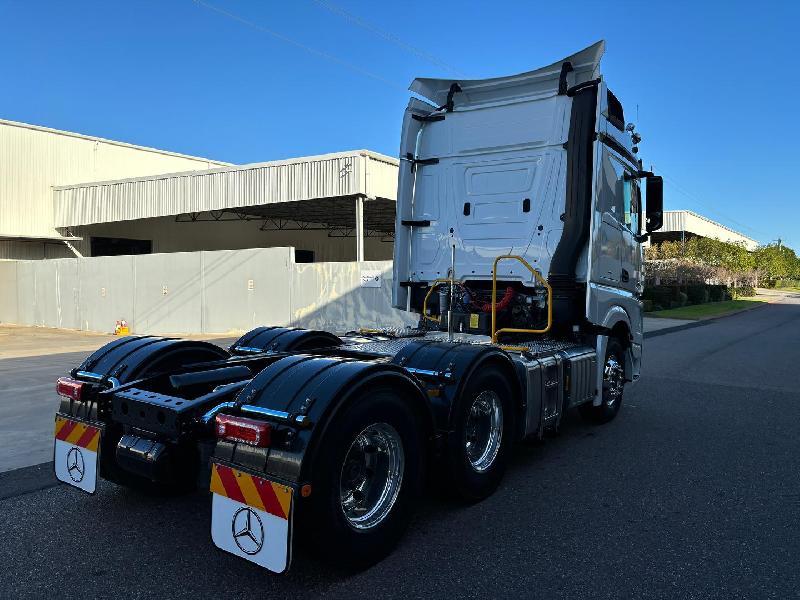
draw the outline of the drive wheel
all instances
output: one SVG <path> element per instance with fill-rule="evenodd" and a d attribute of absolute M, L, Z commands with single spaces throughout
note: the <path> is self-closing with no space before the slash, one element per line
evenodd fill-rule
<path fill-rule="evenodd" d="M 422 428 L 407 404 L 397 393 L 386 388 L 378 388 L 363 392 L 331 425 L 318 449 L 318 455 L 314 464 L 314 491 L 310 499 L 308 519 L 303 532 L 312 550 L 316 550 L 325 561 L 349 569 L 362 569 L 376 563 L 392 551 L 406 529 L 422 487 L 424 461 Z"/>
<path fill-rule="evenodd" d="M 624 370 L 625 350 L 620 341 L 615 338 L 609 338 L 603 368 L 603 380 L 602 401 L 599 406 L 595 406 L 591 403 L 582 404 L 579 408 L 582 417 L 592 422 L 601 424 L 609 422 L 615 418 L 622 406 L 625 380 Z"/>
<path fill-rule="evenodd" d="M 447 475 L 450 479 L 452 489 L 461 498 L 470 501 L 478 501 L 491 495 L 499 485 L 508 464 L 514 432 L 513 391 L 503 371 L 494 366 L 482 367 L 473 374 L 456 406 L 454 429 L 448 440 L 447 463 Z"/>

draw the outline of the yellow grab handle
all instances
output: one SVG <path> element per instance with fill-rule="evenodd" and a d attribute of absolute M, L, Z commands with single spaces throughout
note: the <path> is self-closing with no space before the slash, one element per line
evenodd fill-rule
<path fill-rule="evenodd" d="M 492 294 L 491 317 L 491 338 L 493 343 L 497 343 L 497 337 L 499 333 L 526 333 L 539 334 L 546 333 L 552 328 L 552 289 L 548 282 L 522 257 L 515 255 L 500 255 L 494 261 L 492 271 Z M 502 260 L 516 260 L 522 263 L 547 290 L 547 306 L 548 310 L 547 325 L 544 329 L 535 330 L 514 328 L 506 328 L 496 329 L 496 304 L 497 282 L 497 264 Z"/>

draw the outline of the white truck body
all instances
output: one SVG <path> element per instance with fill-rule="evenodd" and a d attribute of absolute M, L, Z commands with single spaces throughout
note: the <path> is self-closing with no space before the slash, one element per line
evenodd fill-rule
<path fill-rule="evenodd" d="M 639 160 L 635 157 L 630 133 L 610 112 L 610 97 L 599 71 L 605 45 L 602 41 L 546 67 L 518 75 L 481 80 L 416 79 L 409 88 L 431 102 L 412 97 L 405 112 L 401 141 L 394 265 L 394 306 L 414 310 L 409 301 L 409 283 L 448 278 L 451 260 L 451 246 L 455 246 L 455 280 L 491 280 L 494 259 L 501 255 L 517 255 L 528 261 L 547 280 L 551 274 L 551 263 L 564 234 L 568 178 L 568 143 L 573 97 L 563 93 L 562 66 L 568 62 L 572 68 L 565 76 L 569 89 L 599 78 L 595 119 L 597 135 L 593 150 L 590 234 L 583 244 L 575 268 L 576 279 L 585 289 L 584 315 L 587 322 L 610 329 L 623 320 L 633 335 L 632 375 L 637 377 L 642 338 L 641 304 L 636 296 L 642 291 L 642 249 L 637 239 L 641 215 L 637 210 Z M 535 285 L 534 276 L 518 263 L 507 261 L 497 265 L 497 279 Z M 453 95 L 452 112 L 432 112 L 446 104 L 453 83 L 461 89 Z M 444 115 L 440 120 L 419 120 L 433 114 Z"/>

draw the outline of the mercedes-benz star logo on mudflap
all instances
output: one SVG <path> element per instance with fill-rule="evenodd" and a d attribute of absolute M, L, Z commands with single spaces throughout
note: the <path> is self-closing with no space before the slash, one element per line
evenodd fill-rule
<path fill-rule="evenodd" d="M 76 483 L 81 482 L 84 476 L 85 470 L 85 464 L 83 456 L 79 448 L 73 446 L 68 452 L 66 457 L 67 471 L 70 478 Z"/>
<path fill-rule="evenodd" d="M 264 543 L 264 530 L 262 522 L 257 513 L 248 507 L 243 507 L 236 511 L 232 520 L 232 533 L 234 541 L 239 548 L 243 552 L 249 555 L 255 555 L 260 551 Z"/>

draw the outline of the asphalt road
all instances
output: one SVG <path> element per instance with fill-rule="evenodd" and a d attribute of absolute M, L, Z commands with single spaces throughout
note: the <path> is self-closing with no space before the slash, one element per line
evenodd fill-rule
<path fill-rule="evenodd" d="M 589 426 L 570 414 L 559 436 L 536 446 L 519 446 L 511 469 L 498 492 L 482 503 L 464 507 L 433 492 L 426 498 L 406 537 L 393 555 L 367 571 L 354 575 L 332 570 L 298 550 L 290 573 L 278 577 L 213 548 L 209 535 L 210 501 L 206 495 L 159 499 L 103 483 L 93 498 L 61 485 L 0 500 L 1 563 L 0 597 L 297 597 L 363 597 L 714 598 L 800 598 L 800 390 L 800 295 L 775 304 L 693 328 L 648 339 L 645 350 L 645 371 L 641 381 L 629 390 L 617 421 L 601 427 Z"/>

